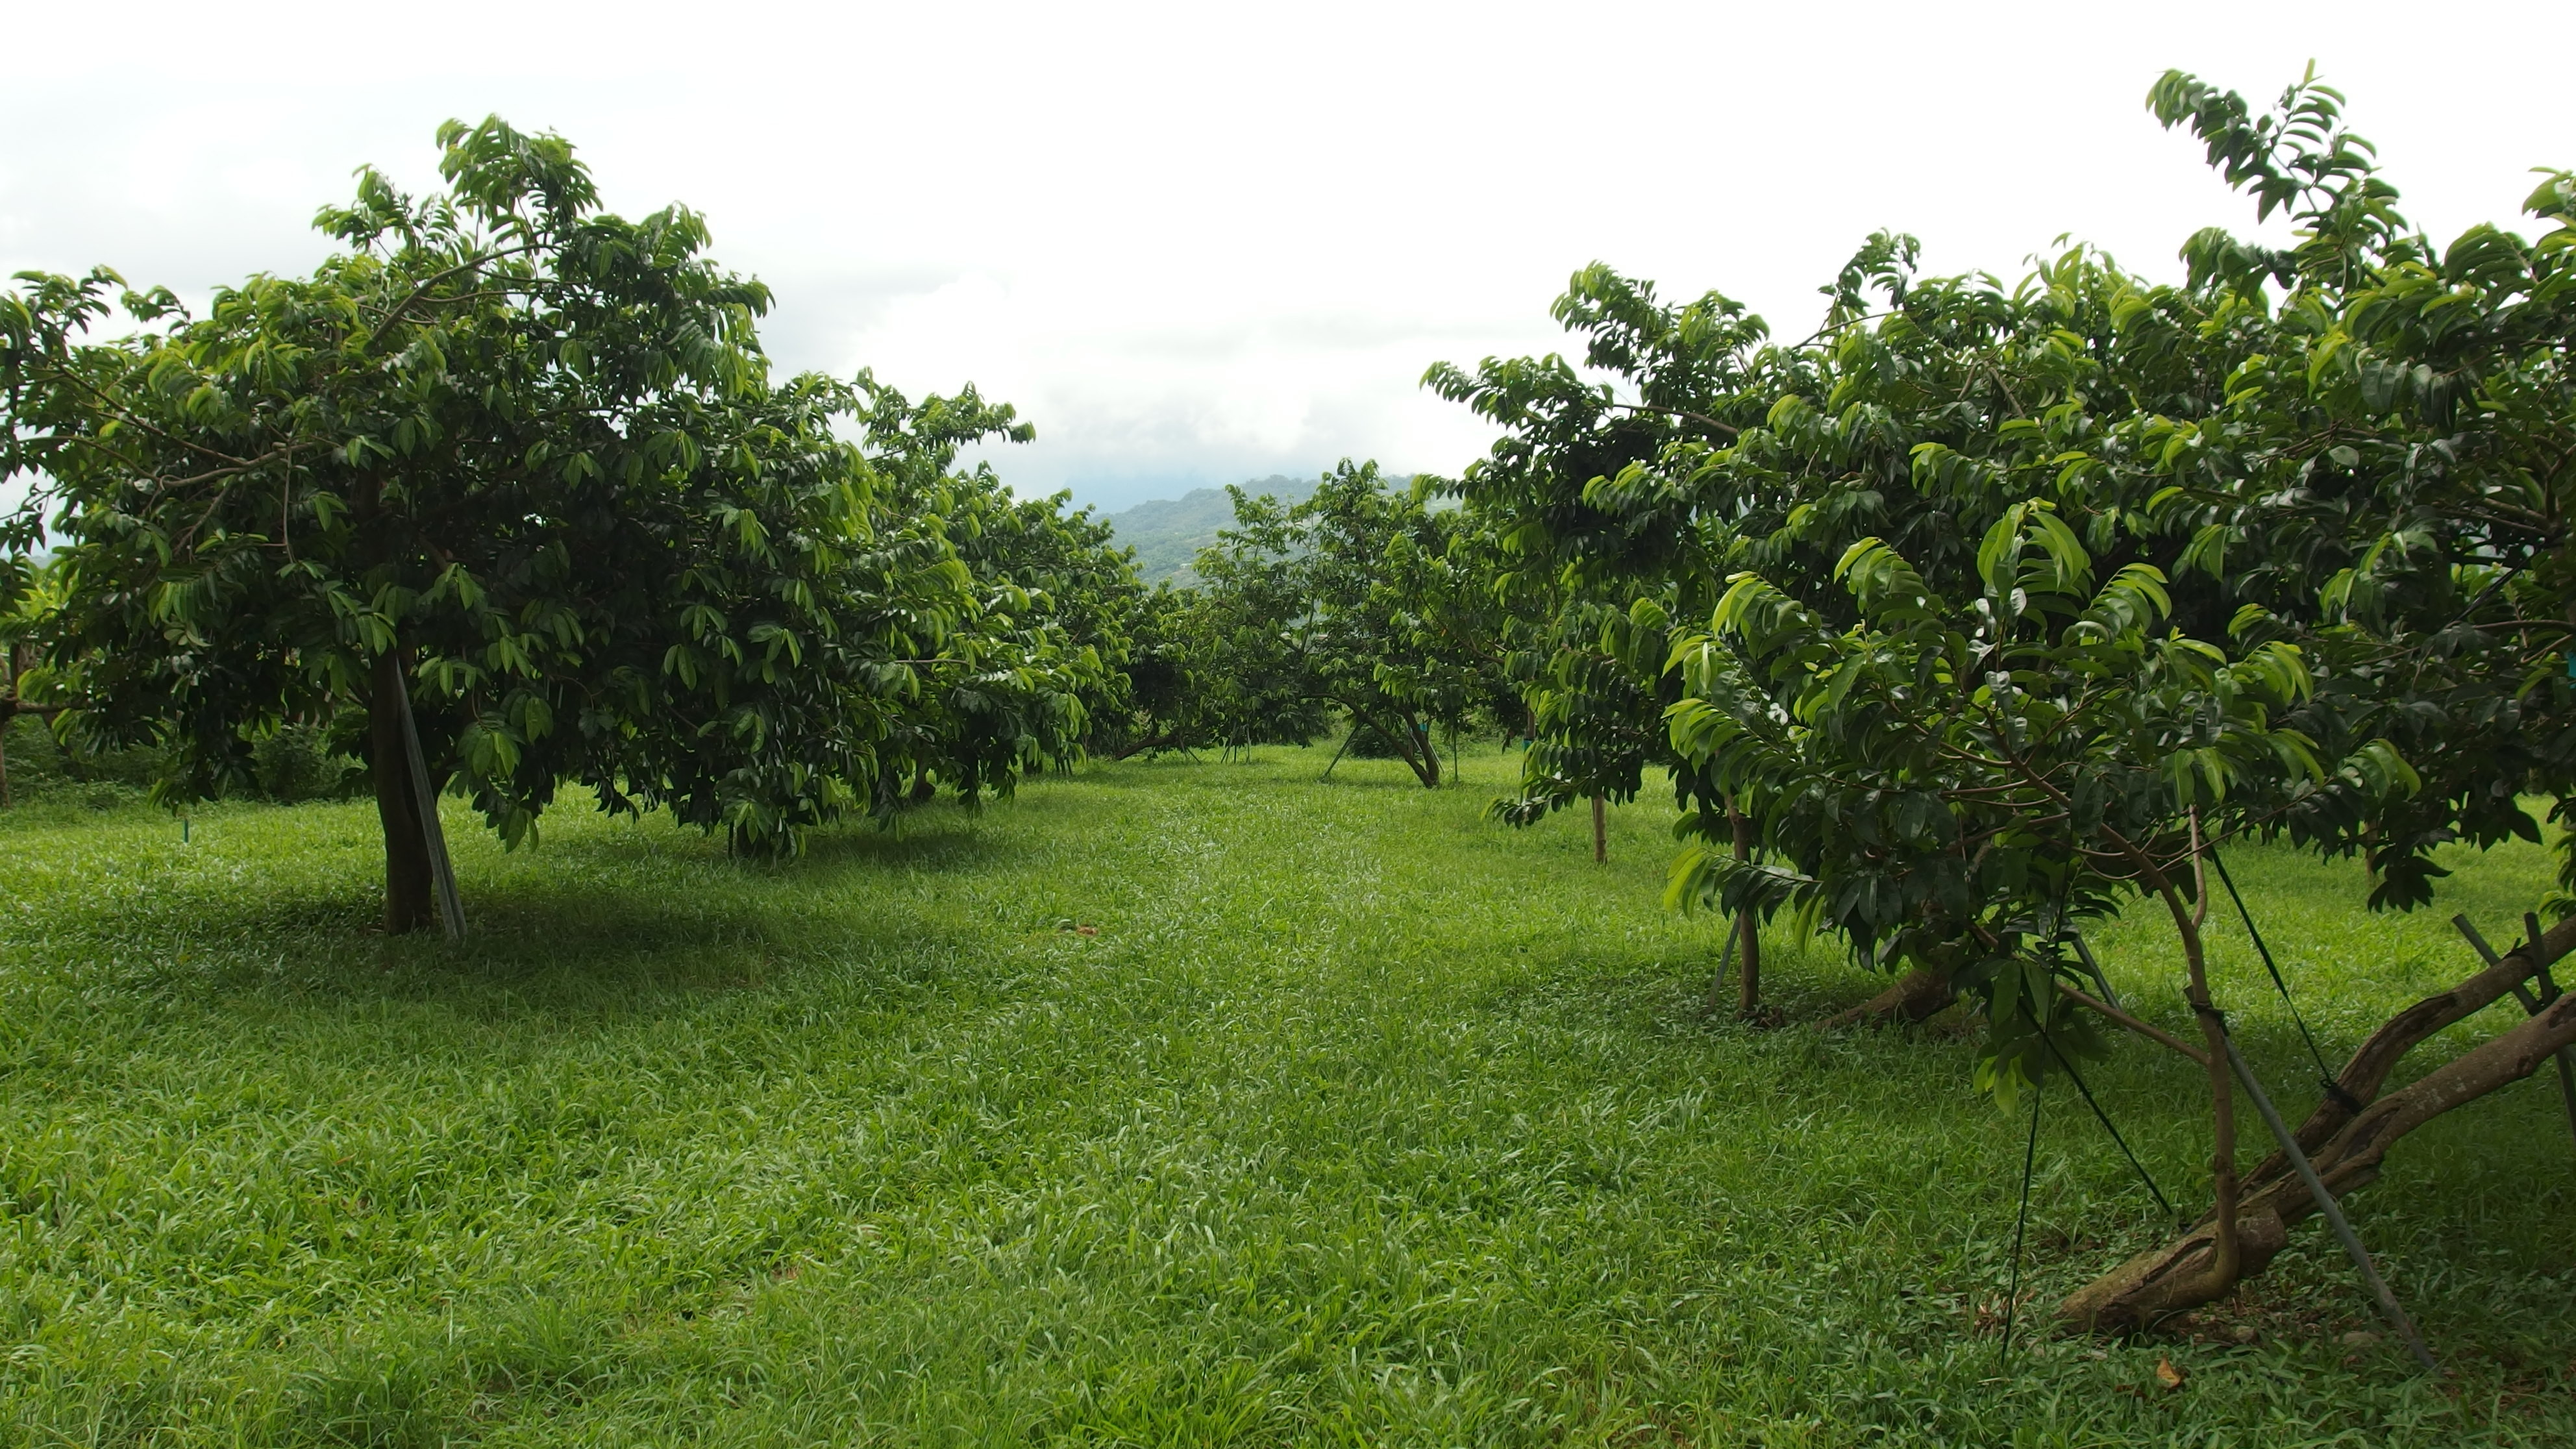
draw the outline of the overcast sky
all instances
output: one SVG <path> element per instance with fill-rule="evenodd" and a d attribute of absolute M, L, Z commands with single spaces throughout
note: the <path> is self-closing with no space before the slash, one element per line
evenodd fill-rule
<path fill-rule="evenodd" d="M 490 113 L 574 140 L 614 209 L 635 214 L 678 199 L 708 214 L 720 259 L 774 286 L 767 346 L 787 367 L 875 371 L 916 394 L 973 381 L 1035 422 L 1039 440 L 994 458 L 1022 493 L 1063 487 L 1109 508 L 1202 486 L 1374 456 L 1393 471 L 1455 472 L 1490 440 L 1470 415 L 1419 390 L 1427 363 L 1560 348 L 1546 309 L 1573 270 L 1597 258 L 1684 298 L 1714 287 L 1747 301 L 1793 337 L 1814 325 L 1820 286 L 1871 229 L 1894 226 L 1923 236 L 1932 268 L 2010 273 L 2065 232 L 2162 276 L 2198 226 L 2251 223 L 2184 137 L 2160 132 L 2141 104 L 2154 77 L 2176 64 L 2267 102 L 2314 57 L 2420 220 L 2444 237 L 2477 220 L 2512 221 L 2535 165 L 2576 166 L 2576 112 L 2564 103 L 2576 4 L 1672 5 L 908 5 L 452 3 L 416 6 L 0 0 L 11 84 L 0 92 L 0 271 L 110 266 L 192 296 L 249 272 L 305 269 L 323 252 L 308 219 L 370 161 L 417 187 L 434 183 L 433 127 Z"/>

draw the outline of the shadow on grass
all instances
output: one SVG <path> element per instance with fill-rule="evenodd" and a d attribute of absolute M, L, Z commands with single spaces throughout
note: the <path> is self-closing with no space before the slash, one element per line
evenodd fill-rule
<path fill-rule="evenodd" d="M 1399 790 L 1419 794 L 1431 794 L 1401 764 L 1391 761 L 1343 761 L 1327 778 L 1324 772 L 1331 755 L 1306 755 L 1282 749 L 1278 755 L 1244 760 L 1220 760 L 1212 756 L 1193 762 L 1170 758 L 1159 760 L 1095 761 L 1070 778 L 1090 787 L 1128 791 L 1166 789 L 1176 784 L 1199 788 L 1223 788 L 1255 782 L 1346 788 L 1360 792 Z M 1444 759 L 1441 792 L 1459 789 Z M 1466 789 L 1491 788 L 1483 782 L 1470 782 Z"/>
<path fill-rule="evenodd" d="M 1156 761 L 1092 762 L 1069 777 L 1050 777 L 1044 784 L 1074 784 L 1084 788 L 1133 792 L 1170 789 L 1176 785 L 1191 788 L 1218 788 L 1247 783 L 1300 783 L 1292 769 L 1278 761 L 1218 761 L 1212 757 L 1193 762 L 1169 758 Z"/>
<path fill-rule="evenodd" d="M 712 994 L 785 992 L 829 999 L 835 1010 L 879 1011 L 916 1001 L 955 977 L 961 964 L 996 955 L 993 940 L 926 912 L 907 895 L 868 888 L 902 872 L 983 869 L 1015 848 L 987 832 L 947 829 L 927 838 L 841 837 L 817 856 L 786 862 L 727 861 L 721 853 L 589 836 L 549 845 L 538 870 L 517 861 L 463 885 L 470 935 L 454 946 L 434 930 L 393 938 L 380 929 L 381 887 L 351 877 L 248 891 L 221 880 L 190 881 L 106 903 L 17 938 L 23 958 L 63 984 L 146 1013 L 170 1004 L 256 1016 L 284 1005 L 435 1004 L 478 1019 L 594 1018 L 603 1014 L 683 1014 Z"/>
<path fill-rule="evenodd" d="M 1025 833 L 1006 830 L 997 816 L 1019 803 L 1015 801 L 972 807 L 944 803 L 905 814 L 890 826 L 860 821 L 848 822 L 810 836 L 800 857 L 777 861 L 741 861 L 744 869 L 785 879 L 804 869 L 848 867 L 896 872 L 958 873 L 991 868 L 1030 854 L 1040 845 Z"/>
<path fill-rule="evenodd" d="M 828 1003 L 832 1014 L 901 1011 L 925 1004 L 960 981 L 960 967 L 990 955 L 976 935 L 918 919 L 884 912 L 861 912 L 835 921 L 785 920 L 758 900 L 738 898 L 718 903 L 630 897 L 604 903 L 522 893 L 485 912 L 461 950 L 429 936 L 390 942 L 377 936 L 360 959 L 318 994 L 434 1005 L 478 1020 L 574 1023 L 606 1017 L 695 1017 L 713 997 Z"/>
<path fill-rule="evenodd" d="M 607 828 L 547 835 L 533 858 L 623 867 L 668 864 L 728 869 L 747 879 L 790 880 L 801 872 L 847 864 L 916 871 L 960 871 L 988 866 L 1025 851 L 1031 844 L 995 827 L 1017 801 L 996 801 L 974 806 L 944 800 L 905 811 L 890 823 L 864 818 L 849 819 L 808 833 L 800 853 L 785 857 L 730 854 L 721 833 L 701 829 L 659 812 L 615 819 Z"/>

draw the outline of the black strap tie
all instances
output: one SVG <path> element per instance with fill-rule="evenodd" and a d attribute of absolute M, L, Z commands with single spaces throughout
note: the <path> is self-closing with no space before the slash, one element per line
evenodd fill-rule
<path fill-rule="evenodd" d="M 2247 929 L 2265 967 L 2309 1051 L 2327 1095 L 2349 1111 L 2357 1113 L 2363 1106 L 2342 1089 L 2334 1073 L 2325 1060 L 2248 908 L 2225 866 L 2220 852 L 2213 845 L 2208 855 Z"/>

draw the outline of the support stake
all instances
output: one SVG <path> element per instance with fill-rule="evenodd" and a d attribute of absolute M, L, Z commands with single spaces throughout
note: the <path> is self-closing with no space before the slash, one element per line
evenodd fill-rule
<path fill-rule="evenodd" d="M 1318 781 L 1327 780 L 1346 752 L 1352 736 L 1359 727 L 1354 723 L 1352 730 L 1346 733 L 1336 753 Z"/>
<path fill-rule="evenodd" d="M 432 788 L 407 688 L 396 692 L 415 798 L 444 932 L 451 942 L 463 940 L 466 924 L 439 813 L 438 798 Z"/>
<path fill-rule="evenodd" d="M 2439 1372 L 2438 1365 L 2332 1195 L 2252 1072 L 2222 1020 L 2220 1035 L 2232 1066 L 2285 1155 L 2304 1183 L 2380 1308 L 2422 1366 L 2428 1371 Z"/>
<path fill-rule="evenodd" d="M 2576 1137 L 2576 1048 L 2562 1047 L 2555 1055 L 2564 1106 L 2570 1123 L 2571 1137 Z M 2538 965 L 2547 995 L 2536 996 L 2520 980 L 2512 984 L 2512 991 L 2529 1015 L 2535 1015 L 2557 995 L 2545 965 Z M 2501 959 L 2465 914 L 2453 917 L 2453 923 L 2490 967 L 2501 964 Z M 2536 918 L 2527 918 L 2527 923 L 2534 928 L 2530 946 L 2533 961 L 2538 964 L 2540 936 L 2536 929 Z"/>
<path fill-rule="evenodd" d="M 2117 1009 L 2126 1010 L 2082 935 L 2070 930 L 2068 936 L 2079 959 L 2101 992 L 2103 1001 Z"/>
<path fill-rule="evenodd" d="M 1730 976 L 1733 958 L 1740 935 L 1739 922 L 1729 919 L 1725 935 L 1725 942 L 1719 963 L 1711 981 L 1704 1006 L 1704 1015 L 1713 1018 L 1718 1014 L 1724 986 Z"/>
<path fill-rule="evenodd" d="M 2007 1370 L 2017 1310 L 2019 1281 L 2027 1223 L 2028 1209 L 2040 1125 L 2041 1083 L 2034 1082 L 2031 1089 L 2032 1105 L 2008 1284 L 1998 1356 L 1998 1375 Z"/>

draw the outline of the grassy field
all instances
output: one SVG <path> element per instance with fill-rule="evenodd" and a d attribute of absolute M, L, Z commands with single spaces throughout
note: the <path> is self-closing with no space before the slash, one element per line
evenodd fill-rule
<path fill-rule="evenodd" d="M 1762 1033 L 1700 1016 L 1715 930 L 1659 908 L 1668 808 L 1619 809 L 1605 869 L 1575 817 L 1516 833 L 1479 819 L 1510 765 L 1471 757 L 1466 787 L 1423 793 L 1391 765 L 1268 750 L 1257 762 L 1099 766 L 975 813 L 939 806 L 889 834 L 851 828 L 790 866 L 746 866 L 665 821 L 550 815 L 543 849 L 511 855 L 451 814 L 475 937 L 462 949 L 375 934 L 380 849 L 369 804 L 219 808 L 180 828 L 148 809 L 26 808 L 0 820 L 0 1434 L 7 1445 L 1074 1443 L 2348 1445 L 2576 1443 L 2576 1161 L 2552 1086 L 2525 1082 L 2410 1138 L 2354 1215 L 2451 1371 L 2426 1380 L 2388 1345 L 2347 1343 L 2371 1312 L 2314 1223 L 2236 1305 L 2136 1343 L 2034 1338 L 2002 1364 L 1992 1314 L 2003 1297 L 2023 1130 L 1970 1093 L 1971 1044 L 1947 1034 Z M 2462 860 L 2437 913 L 2366 917 L 2355 869 L 2248 851 L 2237 864 L 2330 1052 L 2472 964 L 2441 919 L 2466 908 L 2501 938 L 2546 886 L 2539 850 Z M 2024 1284 L 2043 1305 L 2159 1235 L 2158 1215 L 2089 1117 L 2050 1098 Z M 2178 1200 L 2204 1191 L 2189 1068 L 2124 1048 L 2094 1085 Z M 2252 1051 L 2294 1112 L 2312 1075 L 2240 932 L 2225 931 L 2218 972 Z M 1782 940 L 1771 947 L 1771 995 L 1795 1022 L 1861 998 L 1876 979 Z M 2186 1022 L 2155 933 L 2142 923 L 2102 937 L 2114 980 L 2168 1026 Z"/>

